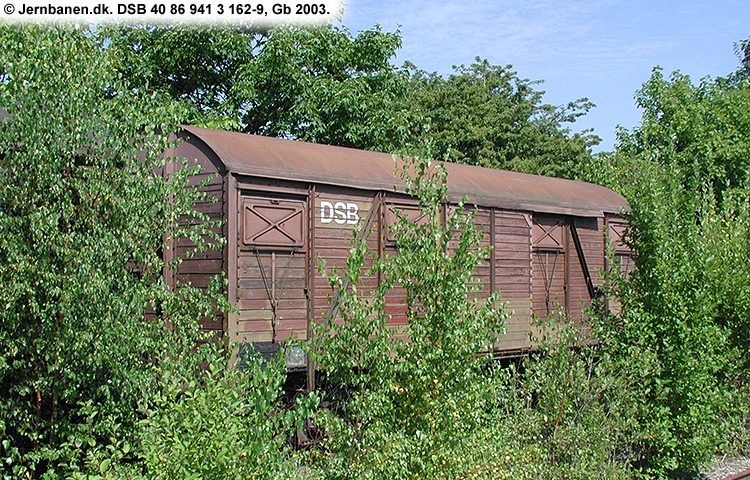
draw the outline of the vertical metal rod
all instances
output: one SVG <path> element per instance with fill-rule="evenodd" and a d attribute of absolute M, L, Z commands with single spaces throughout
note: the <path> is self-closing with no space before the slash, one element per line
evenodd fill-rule
<path fill-rule="evenodd" d="M 569 294 L 568 296 L 570 281 L 569 263 L 570 261 L 570 237 L 569 230 L 570 228 L 569 221 L 560 222 L 563 229 L 563 240 L 564 248 L 563 252 L 564 282 L 563 286 L 564 304 L 566 315 L 568 314 L 569 310 Z M 567 224 L 568 228 L 564 228 Z"/>
<path fill-rule="evenodd" d="M 227 212 L 227 255 L 226 259 L 227 265 L 228 284 L 227 293 L 228 299 L 231 304 L 237 306 L 238 302 L 238 260 L 239 224 L 242 214 L 241 210 L 240 193 L 236 179 L 233 174 L 227 173 L 227 197 L 228 203 Z M 234 311 L 228 312 L 227 327 L 227 332 L 231 341 L 237 342 L 241 342 L 245 340 L 240 333 L 240 326 L 239 315 Z"/>
<path fill-rule="evenodd" d="M 315 247 L 315 205 L 316 189 L 314 184 L 309 187 L 308 200 L 308 226 L 307 265 L 306 280 L 308 291 L 308 300 L 307 339 L 311 339 L 313 335 L 313 325 L 315 314 L 315 256 L 316 252 Z M 313 391 L 316 387 L 315 377 L 316 367 L 314 360 L 311 359 L 308 352 L 306 375 L 306 387 L 308 392 Z M 308 342 L 308 345 L 314 345 L 314 342 Z"/>
<path fill-rule="evenodd" d="M 538 295 L 535 295 L 535 282 L 536 278 L 535 271 L 536 266 L 539 260 L 535 258 L 534 241 L 534 228 L 535 218 L 532 213 L 522 213 L 523 217 L 528 227 L 528 234 L 527 238 L 528 244 L 528 267 L 529 271 L 527 288 L 529 313 L 524 326 L 527 330 L 527 341 L 526 346 L 530 349 L 534 346 L 539 345 L 539 342 L 534 339 L 538 337 L 540 330 L 535 319 L 536 314 L 535 301 L 538 301 Z"/>
<path fill-rule="evenodd" d="M 381 191 L 376 196 L 371 206 L 373 209 L 377 204 L 378 212 L 377 211 L 378 219 L 378 231 L 377 235 L 378 245 L 378 253 L 377 258 L 381 260 L 384 256 L 384 253 L 386 240 L 385 236 L 386 224 L 386 214 L 387 206 L 385 202 L 385 192 Z M 377 284 L 379 288 L 382 283 L 383 279 L 382 271 L 378 270 L 377 275 Z"/>
<path fill-rule="evenodd" d="M 274 250 L 271 253 L 271 288 L 270 297 L 272 313 L 272 342 L 276 343 L 277 309 L 278 304 L 276 296 L 276 256 Z"/>
<path fill-rule="evenodd" d="M 276 293 L 276 256 L 274 251 L 272 251 L 271 256 L 271 300 L 273 304 L 277 304 Z"/>
<path fill-rule="evenodd" d="M 490 212 L 490 281 L 490 296 L 496 292 L 496 254 L 495 250 L 496 244 L 495 234 L 496 230 L 496 209 L 491 207 Z"/>

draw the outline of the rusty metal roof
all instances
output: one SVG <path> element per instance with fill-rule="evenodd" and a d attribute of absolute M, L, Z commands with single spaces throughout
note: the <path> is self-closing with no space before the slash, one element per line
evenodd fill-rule
<path fill-rule="evenodd" d="M 722 480 L 741 480 L 750 479 L 750 468 L 745 470 L 737 473 L 723 478 Z"/>
<path fill-rule="evenodd" d="M 204 142 L 219 158 L 229 172 L 242 175 L 333 185 L 362 189 L 392 191 L 403 185 L 396 175 L 396 164 L 392 155 L 349 148 L 332 146 L 188 126 L 182 126 L 185 131 Z M 470 203 L 494 207 L 590 217 L 601 216 L 603 212 L 616 213 L 627 207 L 626 200 L 618 194 L 604 187 L 589 183 L 460 164 L 446 163 L 448 174 L 448 197 L 454 201 L 467 196 Z"/>

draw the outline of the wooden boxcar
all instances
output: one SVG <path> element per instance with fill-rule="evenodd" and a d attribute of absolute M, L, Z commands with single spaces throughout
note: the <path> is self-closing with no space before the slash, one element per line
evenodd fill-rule
<path fill-rule="evenodd" d="M 239 311 L 204 320 L 203 328 L 221 332 L 234 341 L 259 346 L 276 344 L 289 338 L 306 339 L 312 322 L 332 313 L 328 298 L 336 295 L 318 271 L 318 263 L 324 258 L 329 268 L 344 267 L 355 225 L 372 232 L 365 240 L 371 249 L 382 254 L 396 247 L 388 228 L 396 209 L 409 215 L 416 212 L 415 201 L 397 190 L 394 158 L 387 154 L 186 126 L 179 134 L 183 141 L 172 154 L 193 159 L 204 168 L 200 177 L 215 175 L 204 189 L 218 201 L 196 206 L 213 219 L 224 220 L 223 232 L 228 240 L 223 250 L 210 250 L 185 259 L 167 279 L 205 287 L 212 276 L 226 271 L 229 299 Z M 458 164 L 447 164 L 449 201 L 456 202 L 465 196 L 476 211 L 476 224 L 484 232 L 483 245 L 492 247 L 490 256 L 475 272 L 483 285 L 480 296 L 498 291 L 512 314 L 496 346 L 499 353 L 512 354 L 532 349 L 533 315 L 544 317 L 565 306 L 571 319 L 579 319 L 597 291 L 605 265 L 605 243 L 612 240 L 619 254 L 626 258 L 628 252 L 619 241 L 623 228 L 620 212 L 626 205 L 624 198 L 608 189 L 593 184 Z M 395 323 L 404 322 L 404 300 L 396 289 L 386 303 Z M 184 255 L 187 243 L 174 244 L 170 254 Z M 304 367 L 304 355 L 288 359 L 290 366 Z M 366 279 L 373 287 L 377 279 Z"/>

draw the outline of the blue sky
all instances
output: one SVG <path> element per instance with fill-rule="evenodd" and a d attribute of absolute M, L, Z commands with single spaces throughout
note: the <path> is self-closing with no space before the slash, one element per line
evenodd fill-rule
<path fill-rule="evenodd" d="M 471 63 L 476 56 L 488 59 L 492 64 L 503 65 L 511 64 L 520 77 L 545 81 L 538 88 L 546 91 L 545 102 L 557 105 L 586 96 L 598 106 L 572 126 L 577 131 L 591 127 L 603 140 L 597 150 L 610 150 L 614 147 L 616 126 L 632 127 L 638 124 L 641 116 L 633 101 L 633 94 L 649 76 L 653 67 L 659 64 L 667 73 L 677 70 L 689 75 L 696 81 L 705 76 L 724 76 L 739 66 L 733 50 L 733 42 L 750 37 L 750 0 L 681 1 L 607 0 L 474 0 L 452 1 L 408 0 L 346 0 L 342 23 L 353 32 L 370 28 L 377 23 L 386 31 L 401 30 L 404 47 L 398 52 L 397 65 L 409 60 L 422 69 L 447 74 L 453 65 Z"/>

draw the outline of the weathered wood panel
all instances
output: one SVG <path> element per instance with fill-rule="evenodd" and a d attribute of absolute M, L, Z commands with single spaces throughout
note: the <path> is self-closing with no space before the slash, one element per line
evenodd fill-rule
<path fill-rule="evenodd" d="M 611 257 L 605 260 L 605 264 L 604 269 L 619 269 L 619 273 L 626 277 L 632 272 L 635 266 L 632 257 L 632 253 L 625 243 L 626 237 L 626 223 L 622 217 L 614 215 L 607 215 L 605 222 L 605 240 L 607 247 L 611 253 Z M 616 298 L 607 298 L 606 301 L 607 308 L 613 313 L 617 314 L 621 312 L 621 305 Z"/>
<path fill-rule="evenodd" d="M 241 207 L 237 242 L 238 246 L 236 277 L 237 289 L 235 303 L 239 311 L 237 319 L 239 337 L 245 341 L 282 341 L 290 338 L 305 339 L 307 334 L 307 295 L 306 202 L 304 197 L 290 198 L 248 191 L 244 191 L 239 203 Z"/>
<path fill-rule="evenodd" d="M 567 307 L 566 284 L 568 273 L 569 237 L 568 226 L 565 218 L 561 216 L 543 215 L 534 215 L 533 219 L 532 240 L 532 303 L 533 313 L 542 318 L 551 317 L 558 318 L 559 311 Z"/>
<path fill-rule="evenodd" d="M 349 257 L 353 239 L 358 235 L 372 252 L 379 252 L 380 242 L 381 208 L 377 207 L 374 194 L 346 189 L 317 187 L 315 198 L 315 250 L 313 262 L 315 269 L 312 280 L 314 285 L 313 311 L 314 321 L 326 321 L 331 310 L 331 302 L 336 300 L 337 289 L 332 288 L 327 279 L 321 274 L 320 269 L 324 263 L 326 273 L 341 272 L 346 268 L 346 261 Z M 364 275 L 357 286 L 359 294 L 364 296 L 377 287 L 377 277 Z M 370 231 L 358 233 L 356 229 L 362 229 L 369 221 Z M 372 261 L 368 259 L 362 268 L 368 271 L 372 266 Z M 335 320 L 341 319 L 337 315 Z"/>
<path fill-rule="evenodd" d="M 497 210 L 495 214 L 494 250 L 495 282 L 496 290 L 500 292 L 500 300 L 506 303 L 505 310 L 512 314 L 506 321 L 504 334 L 499 336 L 494 348 L 498 350 L 523 350 L 530 347 L 529 338 L 531 319 L 531 231 L 527 213 L 520 212 Z"/>
<path fill-rule="evenodd" d="M 182 142 L 175 151 L 175 156 L 194 159 L 188 163 L 188 167 L 199 165 L 201 172 L 188 178 L 189 184 L 193 186 L 200 185 L 200 190 L 207 196 L 194 204 L 195 210 L 208 216 L 208 222 L 217 222 L 208 230 L 225 237 L 227 233 L 225 221 L 227 217 L 226 190 L 227 179 L 221 162 L 212 150 L 199 142 Z M 170 272 L 167 281 L 173 285 L 188 284 L 200 288 L 207 288 L 215 277 L 226 271 L 227 247 L 214 248 L 203 251 L 195 251 L 193 243 L 187 238 L 177 238 L 170 241 L 171 254 L 182 259 L 175 272 Z M 212 316 L 199 319 L 199 323 L 204 331 L 220 333 L 224 331 L 224 312 L 217 312 Z M 181 222 L 187 225 L 196 225 L 206 221 L 194 218 L 182 218 Z M 204 242 L 210 245 L 216 245 L 216 241 L 204 236 Z M 173 169 L 179 168 L 176 163 L 168 168 Z"/>
<path fill-rule="evenodd" d="M 387 200 L 382 204 L 375 202 L 376 194 L 349 189 L 316 185 L 316 192 L 309 204 L 301 186 L 288 182 L 281 186 L 277 195 L 265 184 L 254 187 L 253 179 L 245 178 L 241 183 L 236 212 L 238 218 L 234 301 L 238 309 L 236 329 L 240 341 L 280 341 L 293 336 L 302 339 L 307 337 L 309 316 L 320 322 L 330 311 L 329 299 L 336 297 L 336 291 L 317 270 L 324 261 L 328 272 L 345 269 L 356 225 L 363 225 L 372 212 L 373 216 L 369 235 L 364 240 L 371 251 L 386 255 L 395 253 L 395 247 L 386 225 L 396 217 L 388 209 L 408 206 L 408 200 Z M 523 351 L 532 347 L 529 336 L 536 332 L 534 316 L 555 315 L 558 307 L 567 307 L 570 318 L 580 320 L 590 300 L 585 277 L 564 216 L 537 215 L 536 220 L 549 230 L 562 218 L 558 233 L 534 243 L 534 214 L 525 212 L 469 206 L 474 211 L 476 227 L 482 232 L 481 247 L 492 247 L 491 254 L 474 270 L 475 284 L 481 287 L 472 297 L 486 299 L 495 289 L 511 314 L 494 347 L 499 350 Z M 300 211 L 299 224 L 294 225 L 294 244 L 274 246 L 274 240 L 285 240 L 283 232 L 270 239 L 263 231 L 275 221 L 251 230 L 243 221 L 242 212 L 249 204 L 242 199 L 272 199 L 275 205 L 292 205 Z M 227 268 L 227 250 L 209 250 L 188 255 L 192 243 L 185 239 L 176 239 L 173 252 L 185 259 L 174 274 L 174 280 L 205 288 L 214 276 Z M 595 285 L 601 284 L 601 271 L 605 270 L 603 220 L 576 218 L 576 225 L 591 277 Z M 209 158 L 203 158 L 207 172 L 191 177 L 191 183 L 207 182 L 202 188 L 216 201 L 202 201 L 195 207 L 213 220 L 225 220 L 228 215 L 226 179 Z M 390 328 L 402 329 L 406 322 L 405 290 L 398 285 L 386 297 L 385 312 L 391 316 Z M 362 275 L 358 288 L 362 295 L 377 287 L 378 279 L 376 275 Z M 201 325 L 208 330 L 227 328 L 220 317 L 201 319 Z M 308 251 L 306 233 L 314 226 L 315 251 Z M 454 248 L 461 232 L 455 232 L 449 247 Z M 253 245 L 257 238 L 266 238 L 265 245 Z M 226 233 L 226 226 L 213 228 L 216 233 Z M 365 271 L 372 266 L 368 260 Z"/>

